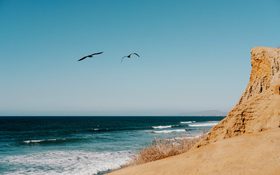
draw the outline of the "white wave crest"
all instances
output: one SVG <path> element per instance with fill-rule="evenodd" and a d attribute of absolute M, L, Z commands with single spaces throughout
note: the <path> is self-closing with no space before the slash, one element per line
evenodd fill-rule
<path fill-rule="evenodd" d="M 176 132 L 186 132 L 186 130 L 184 129 L 177 129 L 175 130 L 164 130 L 156 131 L 152 131 L 152 133 L 161 134 L 166 134 Z"/>
<path fill-rule="evenodd" d="M 173 126 L 171 125 L 167 125 L 165 126 L 152 126 L 153 129 L 162 129 L 171 128 Z"/>
<path fill-rule="evenodd" d="M 128 151 L 110 152 L 100 152 L 78 151 L 55 151 L 51 152 L 49 151 L 47 152 L 43 152 L 24 155 L 6 156 L 8 157 L 1 158 L 0 163 L 4 163 L 9 166 L 16 167 L 15 171 L 11 172 L 7 172 L 6 175 L 19 175 L 23 174 L 34 175 L 45 175 L 49 174 L 56 175 L 93 175 L 101 172 L 119 168 L 126 163 L 131 160 L 134 155 L 133 153 Z"/>
<path fill-rule="evenodd" d="M 184 124 L 188 124 L 196 122 L 194 121 L 182 121 L 179 123 Z"/>
<path fill-rule="evenodd" d="M 219 122 L 217 121 L 211 121 L 207 122 L 201 122 L 197 123 L 199 122 L 192 124 L 188 124 L 188 126 L 193 127 L 208 127 L 217 125 Z"/>
<path fill-rule="evenodd" d="M 29 144 L 30 143 L 39 143 L 43 141 L 44 140 L 26 140 L 22 142 Z"/>
<path fill-rule="evenodd" d="M 50 142 L 60 141 L 64 141 L 67 139 L 63 138 L 61 139 L 50 139 L 36 140 L 28 140 L 22 141 L 27 144 L 34 143 Z"/>

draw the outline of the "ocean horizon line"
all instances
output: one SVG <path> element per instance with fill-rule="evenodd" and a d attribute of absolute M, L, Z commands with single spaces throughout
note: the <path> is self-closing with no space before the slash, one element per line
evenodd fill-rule
<path fill-rule="evenodd" d="M 42 117 L 225 117 L 225 115 L 0 115 L 0 118 L 9 117 Z"/>

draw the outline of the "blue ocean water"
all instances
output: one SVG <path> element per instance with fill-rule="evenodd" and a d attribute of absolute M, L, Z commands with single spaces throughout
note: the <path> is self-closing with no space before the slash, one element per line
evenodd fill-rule
<path fill-rule="evenodd" d="M 168 117 L 0 117 L 0 174 L 7 175 L 12 175 L 26 174 L 31 175 L 54 174 L 79 174 L 83 175 L 94 174 L 101 174 L 106 171 L 118 168 L 129 161 L 138 151 L 151 143 L 154 138 L 194 137 L 200 135 L 218 123 L 224 117 L 173 117 Z"/>

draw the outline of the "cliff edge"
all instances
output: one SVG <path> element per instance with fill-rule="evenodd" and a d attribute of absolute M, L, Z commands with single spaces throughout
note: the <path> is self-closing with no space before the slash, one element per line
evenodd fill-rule
<path fill-rule="evenodd" d="M 224 139 L 244 134 L 245 133 L 255 133 L 271 129 L 280 127 L 280 49 L 274 48 L 259 47 L 251 49 L 251 64 L 252 68 L 249 82 L 246 88 L 237 105 L 228 113 L 227 117 L 214 127 L 210 131 L 206 138 L 197 145 L 200 146 L 223 139 Z"/>

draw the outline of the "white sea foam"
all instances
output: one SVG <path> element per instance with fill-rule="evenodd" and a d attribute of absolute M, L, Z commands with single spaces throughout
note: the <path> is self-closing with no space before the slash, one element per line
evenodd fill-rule
<path fill-rule="evenodd" d="M 161 134 L 166 134 L 176 132 L 186 132 L 186 130 L 184 129 L 177 129 L 175 130 L 164 130 L 156 131 L 152 131 L 152 133 Z"/>
<path fill-rule="evenodd" d="M 23 155 L 17 155 L 5 157 L 0 160 L 0 164 L 6 163 L 6 165 L 16 167 L 15 171 L 4 174 L 7 175 L 20 175 L 24 174 L 33 175 L 45 175 L 49 174 L 56 175 L 93 175 L 101 172 L 119 168 L 130 160 L 135 155 L 131 152 L 126 151 L 112 152 L 100 152 L 78 151 L 51 151 L 43 152 L 31 154 Z"/>
<path fill-rule="evenodd" d="M 28 140 L 22 141 L 27 144 L 35 143 L 50 142 L 60 141 L 64 141 L 67 139 L 63 138 L 61 139 L 50 139 L 36 140 Z"/>
<path fill-rule="evenodd" d="M 217 121 L 210 121 L 206 122 L 199 122 L 191 124 L 188 124 L 188 126 L 193 127 L 208 127 L 217 125 L 219 122 Z"/>
<path fill-rule="evenodd" d="M 157 129 L 162 129 L 171 128 L 173 126 L 171 125 L 168 125 L 164 126 L 152 126 L 152 128 Z"/>
<path fill-rule="evenodd" d="M 43 141 L 44 140 L 26 140 L 22 142 L 29 144 L 30 143 L 39 143 Z"/>
<path fill-rule="evenodd" d="M 188 124 L 196 122 L 194 121 L 182 121 L 179 123 L 184 124 Z"/>

